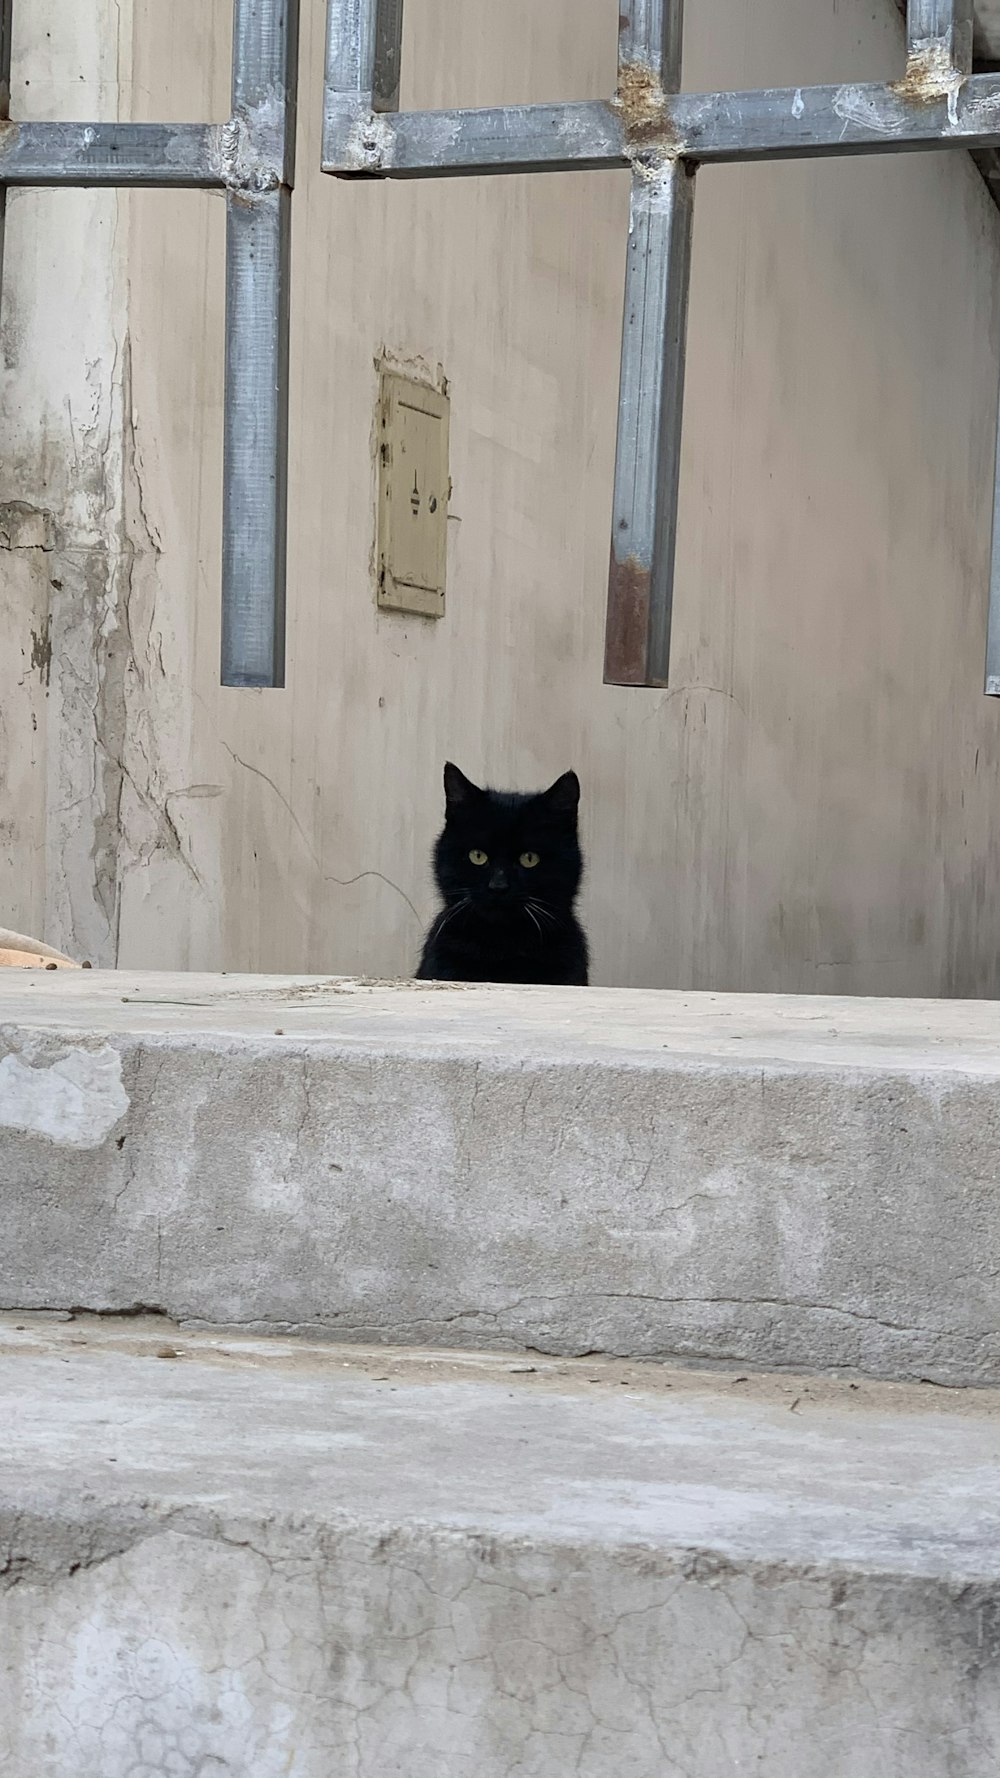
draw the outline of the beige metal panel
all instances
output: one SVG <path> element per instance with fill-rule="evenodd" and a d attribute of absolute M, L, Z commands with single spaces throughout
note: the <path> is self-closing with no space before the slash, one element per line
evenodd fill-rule
<path fill-rule="evenodd" d="M 448 463 L 448 394 L 422 380 L 383 370 L 380 380 L 377 422 L 378 495 L 376 561 L 378 607 L 436 618 L 444 616 L 447 560 L 447 527 L 450 486 Z"/>

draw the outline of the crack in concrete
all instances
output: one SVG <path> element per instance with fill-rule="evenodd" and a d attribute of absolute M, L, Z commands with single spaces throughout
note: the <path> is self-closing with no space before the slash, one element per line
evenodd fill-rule
<path fill-rule="evenodd" d="M 231 745 L 223 740 L 222 745 L 236 764 L 246 771 L 259 778 L 270 788 L 287 812 L 300 839 L 323 882 L 343 887 L 350 887 L 366 879 L 377 879 L 391 889 L 402 899 L 421 928 L 424 923 L 417 909 L 403 888 L 384 873 L 374 868 L 363 869 L 346 878 L 324 872 L 321 859 L 305 830 L 290 800 L 268 774 L 260 768 L 247 761 L 234 750 Z"/>

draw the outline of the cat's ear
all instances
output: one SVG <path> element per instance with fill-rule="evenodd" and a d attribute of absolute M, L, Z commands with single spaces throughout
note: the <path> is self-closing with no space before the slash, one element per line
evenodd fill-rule
<path fill-rule="evenodd" d="M 556 814 L 568 816 L 577 814 L 580 797 L 580 784 L 576 772 L 571 770 L 563 774 L 543 795 L 542 799 L 550 811 Z"/>
<path fill-rule="evenodd" d="M 452 762 L 446 762 L 443 776 L 446 804 L 449 810 L 466 806 L 483 794 Z"/>

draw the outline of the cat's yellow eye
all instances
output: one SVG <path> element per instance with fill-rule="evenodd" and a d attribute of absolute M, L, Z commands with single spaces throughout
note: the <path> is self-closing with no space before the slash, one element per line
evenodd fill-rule
<path fill-rule="evenodd" d="M 522 853 L 519 860 L 521 866 L 527 869 L 531 869 L 537 866 L 540 861 L 539 856 L 536 852 L 528 850 Z"/>
<path fill-rule="evenodd" d="M 477 866 L 485 866 L 488 862 L 488 855 L 480 849 L 474 848 L 469 852 L 469 858 L 472 863 Z"/>

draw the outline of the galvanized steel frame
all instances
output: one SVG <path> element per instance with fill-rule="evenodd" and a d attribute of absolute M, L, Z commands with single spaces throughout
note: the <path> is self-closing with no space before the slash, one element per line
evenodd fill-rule
<path fill-rule="evenodd" d="M 0 139 L 9 120 L 12 32 L 12 0 L 0 0 Z M 6 186 L 0 183 L 0 293 L 2 285 L 6 211 Z"/>
<path fill-rule="evenodd" d="M 284 680 L 289 244 L 289 210 L 294 173 L 298 0 L 233 0 L 232 115 L 222 124 L 19 123 L 8 120 L 12 0 L 0 0 L 0 274 L 2 269 L 4 203 L 9 186 L 199 188 L 224 191 L 227 205 L 226 335 L 221 680 L 227 686 L 283 686 Z"/>
<path fill-rule="evenodd" d="M 973 0 L 908 0 L 907 62 L 899 82 L 682 95 L 679 88 L 683 0 L 620 0 L 618 91 L 610 101 L 400 114 L 398 104 L 403 0 L 329 0 L 322 169 L 337 176 L 407 178 L 627 167 L 632 178 L 604 677 L 610 683 L 662 687 L 668 672 L 679 476 L 686 319 L 695 175 L 699 166 L 720 163 L 946 148 L 983 149 L 1000 146 L 1000 74 L 972 75 Z M 986 692 L 1000 697 L 1000 473 L 995 498 Z"/>

